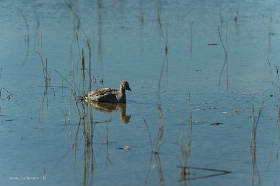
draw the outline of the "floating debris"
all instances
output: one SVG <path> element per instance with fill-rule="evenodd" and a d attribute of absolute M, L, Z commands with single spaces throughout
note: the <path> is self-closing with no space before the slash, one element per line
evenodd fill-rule
<path fill-rule="evenodd" d="M 219 44 L 215 43 L 209 43 L 208 46 L 217 46 Z"/>
<path fill-rule="evenodd" d="M 129 146 L 125 145 L 127 146 L 116 148 L 118 149 L 128 151 L 128 150 L 132 150 Z"/>
<path fill-rule="evenodd" d="M 236 113 L 242 112 L 240 110 L 236 109 L 232 111 Z"/>
<path fill-rule="evenodd" d="M 207 125 L 210 126 L 211 126 L 223 124 L 222 122 L 215 122 L 213 123 Z"/>
<path fill-rule="evenodd" d="M 14 121 L 16 119 L 7 119 L 4 121 Z"/>

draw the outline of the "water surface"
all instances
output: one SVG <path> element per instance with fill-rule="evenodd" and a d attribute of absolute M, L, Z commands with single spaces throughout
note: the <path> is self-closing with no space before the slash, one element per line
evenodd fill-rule
<path fill-rule="evenodd" d="M 78 2 L 2 1 L 0 8 L 1 34 L 0 42 L 1 46 L 0 80 L 1 96 L 0 112 L 1 118 L 0 132 L 1 146 L 0 175 L 1 183 L 8 185 L 112 185 L 197 185 L 279 185 L 278 155 L 279 149 L 279 78 L 278 70 L 279 28 L 279 3 L 272 1 L 267 2 L 257 1 L 236 2 L 232 1 L 189 1 L 183 2 L 153 1 L 143 1 L 82 1 Z M 132 116 L 125 123 L 122 119 L 120 110 L 108 112 L 102 112 L 79 102 L 77 98 L 90 90 L 101 87 L 118 88 L 123 78 L 129 82 L 132 91 L 127 93 L 126 116 Z M 82 62 L 83 55 L 85 64 L 83 71 Z"/>

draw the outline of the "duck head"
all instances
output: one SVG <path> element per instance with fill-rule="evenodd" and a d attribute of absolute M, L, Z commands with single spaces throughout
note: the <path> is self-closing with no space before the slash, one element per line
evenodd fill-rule
<path fill-rule="evenodd" d="M 120 85 L 120 89 L 131 91 L 130 86 L 129 88 L 129 83 L 125 80 L 123 80 Z"/>

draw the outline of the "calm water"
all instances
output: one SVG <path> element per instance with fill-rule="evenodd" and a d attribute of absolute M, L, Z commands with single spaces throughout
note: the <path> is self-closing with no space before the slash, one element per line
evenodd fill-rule
<path fill-rule="evenodd" d="M 279 65 L 279 41 L 280 5 L 278 1 L 186 1 L 100 1 L 95 2 L 87 1 L 71 2 L 65 1 L 1 1 L 0 6 L 1 38 L 0 86 L 1 90 L 0 113 L 1 118 L 0 133 L 1 148 L 0 159 L 0 180 L 3 185 L 212 185 L 280 185 L 280 175 L 278 155 L 280 143 L 278 101 L 280 84 L 278 71 Z M 129 81 L 132 91 L 127 93 L 127 103 L 125 108 L 118 104 L 113 108 L 107 108 L 108 113 L 80 103 L 77 98 L 92 89 L 103 87 L 118 88 L 122 79 Z M 85 71 L 82 70 L 82 59 L 84 55 Z"/>

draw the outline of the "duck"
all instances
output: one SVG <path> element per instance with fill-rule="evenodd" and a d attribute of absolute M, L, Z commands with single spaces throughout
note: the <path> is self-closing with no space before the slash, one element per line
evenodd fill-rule
<path fill-rule="evenodd" d="M 120 90 L 115 89 L 111 88 L 99 88 L 95 90 L 89 92 L 83 96 L 80 97 L 80 100 L 86 102 L 98 102 L 117 103 L 126 103 L 126 90 L 131 91 L 129 84 L 126 80 L 122 80 L 120 84 Z"/>

